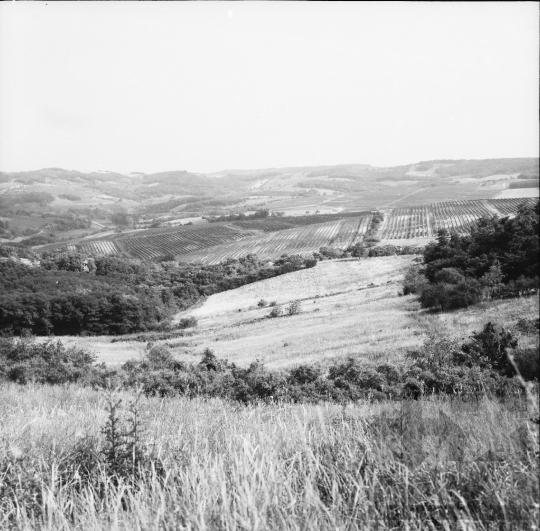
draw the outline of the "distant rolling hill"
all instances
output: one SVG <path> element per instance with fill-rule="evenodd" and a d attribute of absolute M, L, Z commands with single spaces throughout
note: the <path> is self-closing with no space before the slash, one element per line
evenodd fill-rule
<path fill-rule="evenodd" d="M 250 254 L 255 254 L 264 259 L 277 259 L 283 254 L 307 254 L 317 251 L 322 247 L 344 248 L 362 240 L 369 227 L 371 216 L 369 212 L 347 213 L 340 215 L 299 216 L 300 223 L 290 229 L 286 218 L 273 217 L 248 221 L 226 222 L 141 231 L 67 245 L 47 245 L 41 249 L 77 249 L 90 254 L 122 254 L 143 259 L 159 259 L 170 255 L 181 261 L 215 264 L 230 258 L 237 258 Z M 513 216 L 522 203 L 533 204 L 538 200 L 534 198 L 501 199 L 438 202 L 428 205 L 388 209 L 384 211 L 385 218 L 376 235 L 381 239 L 381 244 L 415 245 L 433 240 L 439 229 L 444 228 L 458 234 L 466 234 L 480 217 L 486 215 Z"/>

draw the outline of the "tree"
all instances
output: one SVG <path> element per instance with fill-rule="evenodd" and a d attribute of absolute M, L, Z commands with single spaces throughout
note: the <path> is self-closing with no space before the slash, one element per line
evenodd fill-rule
<path fill-rule="evenodd" d="M 423 289 L 429 283 L 425 276 L 423 268 L 417 265 L 414 265 L 409 268 L 405 274 L 403 282 L 403 293 L 404 295 L 420 293 Z"/>
<path fill-rule="evenodd" d="M 484 274 L 480 281 L 484 288 L 484 292 L 487 298 L 491 299 L 496 292 L 502 287 L 503 283 L 504 276 L 502 272 L 501 264 L 497 259 L 495 261 L 487 273 Z"/>
<path fill-rule="evenodd" d="M 476 332 L 472 334 L 470 342 L 466 343 L 462 346 L 462 355 L 458 357 L 457 362 L 471 366 L 476 365 L 491 368 L 504 375 L 509 376 L 514 375 L 514 369 L 507 352 L 508 349 L 515 349 L 518 345 L 518 341 L 513 334 L 502 327 L 498 327 L 493 322 L 488 322 L 480 332 Z"/>

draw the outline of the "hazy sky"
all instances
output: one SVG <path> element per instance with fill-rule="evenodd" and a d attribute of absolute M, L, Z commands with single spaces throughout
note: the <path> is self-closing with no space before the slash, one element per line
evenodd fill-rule
<path fill-rule="evenodd" d="M 539 136 L 538 125 L 539 19 L 537 2 L 422 3 L 314 2 L 3 2 L 0 6 L 0 171 L 15 171 L 54 167 L 71 169 L 151 172 L 178 169 L 207 173 L 225 168 L 260 168 L 284 166 L 359 163 L 395 165 L 439 158 L 489 158 L 538 156 Z"/>

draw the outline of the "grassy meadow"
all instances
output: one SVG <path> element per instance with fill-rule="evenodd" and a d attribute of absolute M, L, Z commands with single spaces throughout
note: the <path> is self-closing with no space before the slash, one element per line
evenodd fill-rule
<path fill-rule="evenodd" d="M 277 398 L 243 405 L 240 401 L 178 395 L 162 398 L 127 388 L 106 390 L 71 384 L 49 385 L 5 383 L 0 386 L 0 529 L 58 531 L 153 531 L 296 531 L 537 530 L 540 514 L 539 493 L 538 390 L 501 399 L 453 395 L 427 395 L 421 400 L 364 398 L 352 401 L 294 404 Z M 538 295 L 485 302 L 464 309 L 441 313 L 421 309 L 416 296 L 401 296 L 403 274 L 416 258 L 412 256 L 393 256 L 354 261 L 320 262 L 316 267 L 283 275 L 210 296 L 197 307 L 178 314 L 177 318 L 196 317 L 199 324 L 186 336 L 154 342 L 167 345 L 176 359 L 197 363 L 206 347 L 244 368 L 258 358 L 270 369 L 289 369 L 301 363 L 327 364 L 347 356 L 375 363 L 402 363 L 408 350 L 420 347 L 429 336 L 465 339 L 490 321 L 509 329 L 523 347 L 535 346 L 536 336 L 518 331 L 517 320 L 538 318 Z M 93 350 L 109 366 L 144 357 L 155 333 L 124 337 L 62 337 L 62 342 Z M 301 313 L 268 319 L 274 301 L 285 309 L 292 301 L 300 301 Z"/>
<path fill-rule="evenodd" d="M 178 314 L 177 319 L 194 315 L 199 321 L 192 336 L 158 342 L 168 344 L 177 359 L 197 362 L 205 348 L 212 348 L 218 358 L 225 358 L 243 367 L 259 358 L 271 369 L 289 368 L 295 364 L 319 362 L 324 365 L 335 359 L 351 355 L 376 362 L 392 362 L 402 360 L 407 350 L 420 347 L 429 333 L 464 338 L 492 321 L 511 329 L 520 318 L 536 318 L 538 314 L 538 296 L 488 302 L 465 309 L 442 313 L 422 310 L 416 296 L 399 296 L 403 274 L 414 260 L 413 256 L 389 256 L 350 262 L 321 262 L 314 268 L 290 273 L 210 296 L 197 308 Z M 97 354 L 98 360 L 110 364 L 120 364 L 132 358 L 140 359 L 146 351 L 146 343 L 128 339 L 117 343 L 112 336 L 94 337 L 79 337 L 69 336 L 61 339 L 68 344 L 91 349 Z M 262 299 L 287 307 L 291 301 L 301 300 L 301 314 L 269 319 L 270 307 L 259 308 L 257 304 Z M 521 346 L 530 346 L 531 337 L 520 337 Z"/>
<path fill-rule="evenodd" d="M 0 529 L 41 530 L 296 530 L 493 529 L 536 529 L 539 515 L 538 494 L 538 434 L 527 419 L 534 413 L 524 401 L 506 405 L 485 399 L 474 403 L 435 398 L 420 402 L 369 403 L 364 401 L 345 406 L 325 404 L 318 406 L 273 404 L 244 407 L 217 400 L 140 398 L 138 403 L 139 429 L 133 455 L 138 454 L 137 470 L 125 476 L 111 477 L 112 458 L 106 452 L 108 436 L 102 432 L 108 417 L 106 392 L 75 387 L 7 386 L 0 387 Z M 129 417 L 126 406 L 134 396 L 123 392 L 118 420 Z"/>

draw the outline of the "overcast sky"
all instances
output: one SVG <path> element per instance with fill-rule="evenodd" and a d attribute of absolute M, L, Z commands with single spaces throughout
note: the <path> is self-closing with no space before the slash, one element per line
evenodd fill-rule
<path fill-rule="evenodd" d="M 489 158 L 538 156 L 539 137 L 538 124 L 539 20 L 537 2 L 436 3 L 302 2 L 3 2 L 0 6 L 0 171 L 21 171 L 55 166 L 69 169 L 154 172 L 169 170 L 208 172 L 224 169 L 358 163 L 396 165 L 440 158 Z"/>

